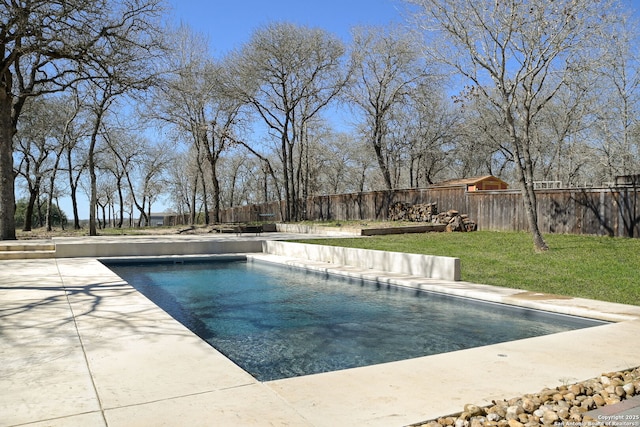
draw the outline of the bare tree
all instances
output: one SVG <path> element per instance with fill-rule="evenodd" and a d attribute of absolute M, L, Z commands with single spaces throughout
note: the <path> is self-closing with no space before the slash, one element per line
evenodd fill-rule
<path fill-rule="evenodd" d="M 536 251 L 543 251 L 549 248 L 539 230 L 536 197 L 534 190 L 534 165 L 532 157 L 532 125 L 567 82 L 584 69 L 594 53 L 605 48 L 595 28 L 610 27 L 617 17 L 611 1 L 571 0 L 548 1 L 542 0 L 522 0 L 487 2 L 479 2 L 472 0 L 407 0 L 418 7 L 417 22 L 426 31 L 437 30 L 442 42 L 435 48 L 426 51 L 439 61 L 452 67 L 472 84 L 478 95 L 484 97 L 493 108 L 493 116 L 508 133 L 509 142 Z"/>
<path fill-rule="evenodd" d="M 52 157 L 57 145 L 54 135 L 58 129 L 56 129 L 56 114 L 57 110 L 53 101 L 48 99 L 43 99 L 41 103 L 28 102 L 25 107 L 23 117 L 24 119 L 19 128 L 16 149 L 19 161 L 19 165 L 16 172 L 25 180 L 27 189 L 29 195 L 26 210 L 23 231 L 31 231 L 33 226 L 32 221 L 34 210 L 41 197 L 41 191 L 47 176 L 52 175 Z"/>
<path fill-rule="evenodd" d="M 173 160 L 173 154 L 168 145 L 164 143 L 151 143 L 148 139 L 122 131 L 111 131 L 104 132 L 104 137 L 108 147 L 108 153 L 103 156 L 112 160 L 102 160 L 103 169 L 111 174 L 113 178 L 113 192 L 119 193 L 118 200 L 120 207 L 120 217 L 123 213 L 125 203 L 123 195 L 123 181 L 125 181 L 129 191 L 130 200 L 140 214 L 138 226 L 142 224 L 149 225 L 151 221 L 149 217 L 152 204 L 163 191 L 164 187 L 164 176 L 170 164 Z"/>
<path fill-rule="evenodd" d="M 249 42 L 239 51 L 234 53 L 229 60 L 233 62 L 233 91 L 239 99 L 252 106 L 279 144 L 278 154 L 282 165 L 282 181 L 284 188 L 286 206 L 284 220 L 299 220 L 302 214 L 298 201 L 302 193 L 299 177 L 303 166 L 301 160 L 304 156 L 305 135 L 312 121 L 336 96 L 344 84 L 346 76 L 341 60 L 345 48 L 337 38 L 322 30 L 303 27 L 287 23 L 276 23 L 257 30 Z"/>
<path fill-rule="evenodd" d="M 174 154 L 174 161 L 169 164 L 166 172 L 168 185 L 167 188 L 168 199 L 171 203 L 171 208 L 175 211 L 177 215 L 190 219 L 191 224 L 195 224 L 195 202 L 191 202 L 195 197 L 197 192 L 193 188 L 197 183 L 198 172 L 195 169 L 195 162 L 190 158 L 191 152 L 179 152 Z"/>
<path fill-rule="evenodd" d="M 392 115 L 392 122 L 393 138 L 398 140 L 397 145 L 404 143 L 404 148 L 407 152 L 404 159 L 407 165 L 401 169 L 408 172 L 408 176 L 401 176 L 403 185 L 413 187 L 432 184 L 439 179 L 451 178 L 450 173 L 453 160 L 450 154 L 455 150 L 458 139 L 461 116 L 450 104 L 446 99 L 440 85 L 429 84 L 417 86 L 406 104 L 397 106 Z"/>
<path fill-rule="evenodd" d="M 227 73 L 225 62 L 218 62 L 211 58 L 207 39 L 183 25 L 169 37 L 172 44 L 171 54 L 167 56 L 165 66 L 167 70 L 161 85 L 160 84 L 154 94 L 152 111 L 150 113 L 154 119 L 174 127 L 177 132 L 189 136 L 196 153 L 194 160 L 199 173 L 198 181 L 201 188 L 204 207 L 205 223 L 210 223 L 209 213 L 208 188 L 212 191 L 213 221 L 219 222 L 221 193 L 218 162 L 232 140 L 241 121 L 241 109 L 243 101 L 228 94 L 222 80 Z M 208 164 L 207 169 L 203 166 L 204 161 Z M 191 219 L 195 221 L 195 211 Z"/>
<path fill-rule="evenodd" d="M 71 199 L 74 223 L 73 228 L 77 230 L 81 229 L 78 206 L 78 190 L 80 187 L 80 180 L 87 168 L 88 160 L 86 142 L 84 137 L 89 130 L 84 128 L 88 125 L 83 119 L 85 114 L 84 110 L 85 106 L 81 104 L 80 119 L 75 124 L 72 136 L 66 142 L 63 153 L 65 166 L 64 166 L 67 176 L 67 180 L 69 187 L 69 194 Z"/>
<path fill-rule="evenodd" d="M 606 170 L 606 180 L 611 183 L 617 175 L 627 175 L 637 173 L 640 167 L 640 143 L 634 133 L 640 124 L 640 47 L 640 34 L 638 30 L 638 21 L 622 16 L 618 23 L 615 31 L 606 32 L 602 35 L 610 48 L 605 54 L 605 58 L 594 71 L 594 78 L 589 80 L 589 85 L 597 87 L 598 95 L 593 109 L 598 119 L 595 125 L 597 134 L 601 136 L 601 143 L 602 163 Z"/>
<path fill-rule="evenodd" d="M 119 208 L 118 217 L 115 227 L 122 228 L 124 221 L 124 214 L 126 199 L 125 195 L 129 191 L 127 176 L 133 174 L 136 163 L 143 157 L 144 145 L 141 144 L 141 140 L 136 138 L 133 134 L 124 130 L 109 129 L 102 134 L 107 147 L 98 161 L 102 169 L 109 172 L 113 177 L 113 190 L 117 195 L 117 200 Z M 135 194 L 131 197 L 135 200 Z"/>
<path fill-rule="evenodd" d="M 362 27 L 353 30 L 353 44 L 351 48 L 351 66 L 354 71 L 353 80 L 345 92 L 345 98 L 354 107 L 362 119 L 362 129 L 365 138 L 373 149 L 387 190 L 391 190 L 394 186 L 390 162 L 391 157 L 398 154 L 398 148 L 393 144 L 391 124 L 393 113 L 408 103 L 411 96 L 418 86 L 427 84 L 430 78 L 420 47 L 415 37 L 396 28 Z"/>
<path fill-rule="evenodd" d="M 122 46 L 120 60 L 124 60 L 126 52 L 134 52 L 151 45 L 150 39 L 157 28 L 155 18 L 160 11 L 159 6 L 161 0 L 109 0 L 91 1 L 81 0 L 53 1 L 30 0 L 18 2 L 0 2 L 0 213 L 0 239 L 16 239 L 14 212 L 15 206 L 12 146 L 18 123 L 26 99 L 65 89 L 84 76 L 78 73 L 85 67 L 100 68 L 106 56 L 112 56 L 112 46 Z"/>
<path fill-rule="evenodd" d="M 46 225 L 47 231 L 52 231 L 52 220 L 53 204 L 54 198 L 58 197 L 56 190 L 56 181 L 65 150 L 79 138 L 77 131 L 76 120 L 82 108 L 82 106 L 75 91 L 73 91 L 73 95 L 62 97 L 56 100 L 56 109 L 59 118 L 59 122 L 56 133 L 54 137 L 57 141 L 57 146 L 55 150 L 55 158 L 49 180 L 46 208 Z"/>

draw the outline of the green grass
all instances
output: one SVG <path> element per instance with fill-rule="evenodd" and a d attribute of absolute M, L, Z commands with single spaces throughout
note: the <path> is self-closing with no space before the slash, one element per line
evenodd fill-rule
<path fill-rule="evenodd" d="M 629 304 L 640 305 L 640 239 L 634 239 L 568 235 L 546 235 L 545 238 L 551 249 L 543 253 L 536 253 L 533 248 L 531 235 L 527 233 L 478 231 L 473 233 L 435 233 L 380 236 L 365 238 L 351 238 L 310 240 L 306 242 L 311 243 L 412 253 L 457 257 L 461 259 L 462 280 L 477 283 L 555 294 Z"/>

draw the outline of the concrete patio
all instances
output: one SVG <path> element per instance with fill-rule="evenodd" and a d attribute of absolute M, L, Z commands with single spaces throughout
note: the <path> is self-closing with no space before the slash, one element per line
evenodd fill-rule
<path fill-rule="evenodd" d="M 401 426 L 460 411 L 465 403 L 488 404 L 493 399 L 508 398 L 640 365 L 640 307 L 541 295 L 462 282 L 422 278 L 284 256 L 247 251 L 248 241 L 260 241 L 277 236 L 213 236 L 199 237 L 179 236 L 153 240 L 159 253 L 168 241 L 174 247 L 208 245 L 236 244 L 253 259 L 281 262 L 399 283 L 404 285 L 565 312 L 591 313 L 597 317 L 618 321 L 608 325 L 443 354 L 348 370 L 260 383 L 180 324 L 100 263 L 95 256 L 0 260 L 0 426 L 334 426 L 338 425 Z M 129 248 L 146 240 L 122 237 L 111 241 Z M 87 241 L 88 246 L 103 243 Z M 293 238 L 294 234 L 276 237 Z"/>

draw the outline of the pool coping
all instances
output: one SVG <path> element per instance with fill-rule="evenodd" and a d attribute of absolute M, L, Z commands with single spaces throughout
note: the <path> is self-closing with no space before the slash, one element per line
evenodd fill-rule
<path fill-rule="evenodd" d="M 217 352 L 128 285 L 93 257 L 0 261 L 0 294 L 5 310 L 0 346 L 4 369 L 0 382 L 8 397 L 0 402 L 0 425 L 82 425 L 189 425 L 279 425 L 324 426 L 355 424 L 376 426 L 407 425 L 461 410 L 465 403 L 488 404 L 494 399 L 508 398 L 598 376 L 602 373 L 640 365 L 640 307 L 578 299 L 557 298 L 463 282 L 419 278 L 266 254 L 248 253 L 249 259 L 281 263 L 442 292 L 447 291 L 473 298 L 483 295 L 496 301 L 550 311 L 598 312 L 618 323 L 477 348 L 354 369 L 260 383 Z"/>

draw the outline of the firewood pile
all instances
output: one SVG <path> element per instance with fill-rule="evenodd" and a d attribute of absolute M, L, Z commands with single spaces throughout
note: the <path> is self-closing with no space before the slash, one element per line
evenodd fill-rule
<path fill-rule="evenodd" d="M 446 224 L 446 232 L 452 232 L 456 231 L 463 232 L 477 231 L 477 224 L 469 218 L 467 214 L 461 214 L 455 210 L 450 210 L 448 211 L 437 214 L 433 221 L 436 224 Z"/>
<path fill-rule="evenodd" d="M 437 203 L 427 203 L 411 205 L 405 202 L 396 202 L 389 208 L 389 220 L 394 221 L 427 222 L 435 224 L 445 224 L 447 232 L 460 231 L 477 231 L 477 224 L 469 218 L 467 214 L 461 214 L 456 210 L 450 210 L 438 213 L 437 207 Z"/>
<path fill-rule="evenodd" d="M 437 214 L 437 203 L 432 203 L 411 205 L 411 204 L 403 202 L 395 202 L 389 209 L 389 220 L 394 221 L 429 222 L 433 222 L 433 217 Z"/>

